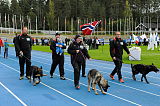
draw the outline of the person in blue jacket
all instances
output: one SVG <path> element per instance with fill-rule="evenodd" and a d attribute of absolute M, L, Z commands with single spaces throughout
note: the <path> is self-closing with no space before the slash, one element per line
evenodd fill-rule
<path fill-rule="evenodd" d="M 8 49 L 9 45 L 7 41 L 7 40 L 8 39 L 4 40 L 4 58 L 6 58 L 7 60 L 8 56 Z"/>

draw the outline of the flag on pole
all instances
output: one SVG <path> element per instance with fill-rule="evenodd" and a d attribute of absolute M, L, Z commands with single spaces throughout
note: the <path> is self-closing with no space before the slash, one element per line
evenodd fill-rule
<path fill-rule="evenodd" d="M 83 34 L 86 35 L 91 35 L 93 30 L 95 30 L 96 26 L 98 26 L 98 25 L 101 21 L 102 20 L 98 21 L 94 21 L 94 22 L 81 25 L 80 26 L 81 29 Z"/>

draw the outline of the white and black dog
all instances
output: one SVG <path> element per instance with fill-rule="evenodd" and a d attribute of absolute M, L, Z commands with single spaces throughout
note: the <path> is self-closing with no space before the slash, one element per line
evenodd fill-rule
<path fill-rule="evenodd" d="M 108 88 L 109 87 L 111 86 L 108 85 L 108 81 L 103 78 L 102 74 L 95 69 L 93 69 L 89 71 L 88 76 L 88 90 L 90 93 L 90 84 L 91 86 L 97 96 L 98 94 L 96 88 L 97 83 L 100 89 L 103 94 L 107 94 L 104 92 L 107 92 Z"/>
<path fill-rule="evenodd" d="M 149 85 L 149 83 L 146 77 L 147 74 L 152 71 L 158 73 L 156 72 L 160 72 L 159 71 L 156 66 L 154 66 L 153 62 L 152 65 L 146 65 L 140 64 L 132 65 L 131 63 L 132 75 L 133 80 L 137 81 L 136 80 L 136 79 L 135 75 L 141 73 L 142 75 L 141 80 L 142 82 L 144 77 L 147 84 L 148 83 Z"/>

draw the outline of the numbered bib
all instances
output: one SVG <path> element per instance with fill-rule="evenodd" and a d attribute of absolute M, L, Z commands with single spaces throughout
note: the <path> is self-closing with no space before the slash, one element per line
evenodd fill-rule
<path fill-rule="evenodd" d="M 26 38 L 27 41 L 30 41 L 30 38 Z"/>
<path fill-rule="evenodd" d="M 120 42 L 120 45 L 123 45 L 123 42 Z"/>

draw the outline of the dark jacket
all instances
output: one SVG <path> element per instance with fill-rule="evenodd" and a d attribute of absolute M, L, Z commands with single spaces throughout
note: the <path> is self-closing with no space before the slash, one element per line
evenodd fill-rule
<path fill-rule="evenodd" d="M 71 64 L 73 64 L 75 62 L 81 62 L 85 61 L 86 57 L 87 58 L 89 59 L 90 57 L 86 48 L 82 45 L 80 44 L 82 43 L 73 42 L 73 44 L 72 42 L 68 48 L 68 53 L 71 54 Z M 80 52 L 78 53 L 76 53 L 76 50 L 80 50 Z M 79 47 L 82 46 L 82 48 Z"/>
<path fill-rule="evenodd" d="M 122 40 L 124 39 L 118 38 L 114 38 L 114 39 L 110 41 L 110 54 L 112 58 L 115 57 L 120 58 L 118 59 L 122 59 L 123 52 L 123 48 L 127 53 L 128 54 L 130 54 L 129 49 L 128 51 L 127 44 Z"/>
<path fill-rule="evenodd" d="M 18 52 L 23 51 L 24 53 L 29 52 L 31 52 L 32 40 L 30 36 L 22 34 L 23 35 L 18 35 L 20 36 L 16 37 L 15 44 L 16 47 Z"/>
<path fill-rule="evenodd" d="M 16 42 L 17 36 L 13 38 L 13 42 L 15 45 Z"/>
<path fill-rule="evenodd" d="M 51 41 L 50 50 L 52 50 L 52 54 L 54 55 L 58 55 L 56 52 L 56 43 L 58 43 L 57 40 L 53 40 Z M 62 46 L 62 49 L 66 49 L 66 46 Z M 64 53 L 63 54 L 64 56 Z"/>

